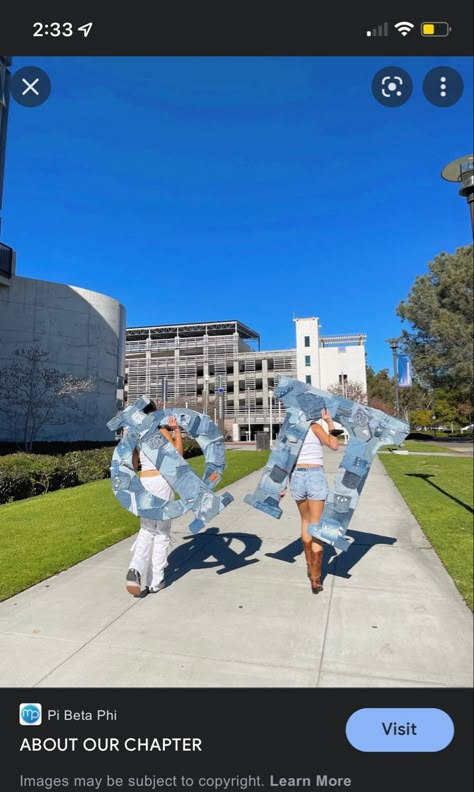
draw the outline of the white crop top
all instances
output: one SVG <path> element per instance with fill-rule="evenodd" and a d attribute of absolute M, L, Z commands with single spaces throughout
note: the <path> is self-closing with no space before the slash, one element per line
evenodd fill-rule
<path fill-rule="evenodd" d="M 157 472 L 157 469 L 155 467 L 141 449 L 139 452 L 140 463 L 142 472 L 143 471 L 153 471 Z"/>
<path fill-rule="evenodd" d="M 312 430 L 312 427 L 310 426 L 307 433 L 299 454 L 296 465 L 319 465 L 323 466 L 323 452 L 321 443 Z"/>

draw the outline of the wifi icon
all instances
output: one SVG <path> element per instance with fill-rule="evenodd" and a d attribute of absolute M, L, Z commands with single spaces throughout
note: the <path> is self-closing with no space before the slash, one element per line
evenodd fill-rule
<path fill-rule="evenodd" d="M 410 22 L 404 21 L 397 23 L 394 25 L 395 29 L 405 37 L 415 26 L 415 25 Z"/>

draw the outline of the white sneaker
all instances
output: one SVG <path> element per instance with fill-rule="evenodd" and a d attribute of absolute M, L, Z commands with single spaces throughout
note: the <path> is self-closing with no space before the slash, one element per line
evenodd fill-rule
<path fill-rule="evenodd" d="M 138 596 L 141 592 L 141 577 L 138 571 L 134 568 L 130 568 L 127 573 L 126 578 L 126 586 L 127 590 L 130 594 L 134 596 Z"/>
<path fill-rule="evenodd" d="M 166 583 L 163 581 L 157 586 L 152 586 L 146 587 L 146 589 L 147 593 L 154 594 L 152 593 L 157 593 L 166 587 Z"/>

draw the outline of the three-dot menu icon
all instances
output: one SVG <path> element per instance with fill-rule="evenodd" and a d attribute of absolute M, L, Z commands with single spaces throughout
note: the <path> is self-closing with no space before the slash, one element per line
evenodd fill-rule
<path fill-rule="evenodd" d="M 461 98 L 463 91 L 463 81 L 461 75 L 455 70 L 449 67 L 445 67 L 441 66 L 433 69 L 425 76 L 423 83 L 423 91 L 426 98 L 434 105 L 441 107 L 447 107 L 453 105 Z"/>

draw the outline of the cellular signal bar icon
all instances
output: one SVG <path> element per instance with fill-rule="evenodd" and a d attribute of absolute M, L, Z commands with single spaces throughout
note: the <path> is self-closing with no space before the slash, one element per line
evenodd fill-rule
<path fill-rule="evenodd" d="M 371 30 L 366 30 L 366 37 L 380 37 L 384 36 L 384 37 L 388 36 L 388 22 L 386 22 L 382 25 L 378 25 L 378 27 Z"/>

